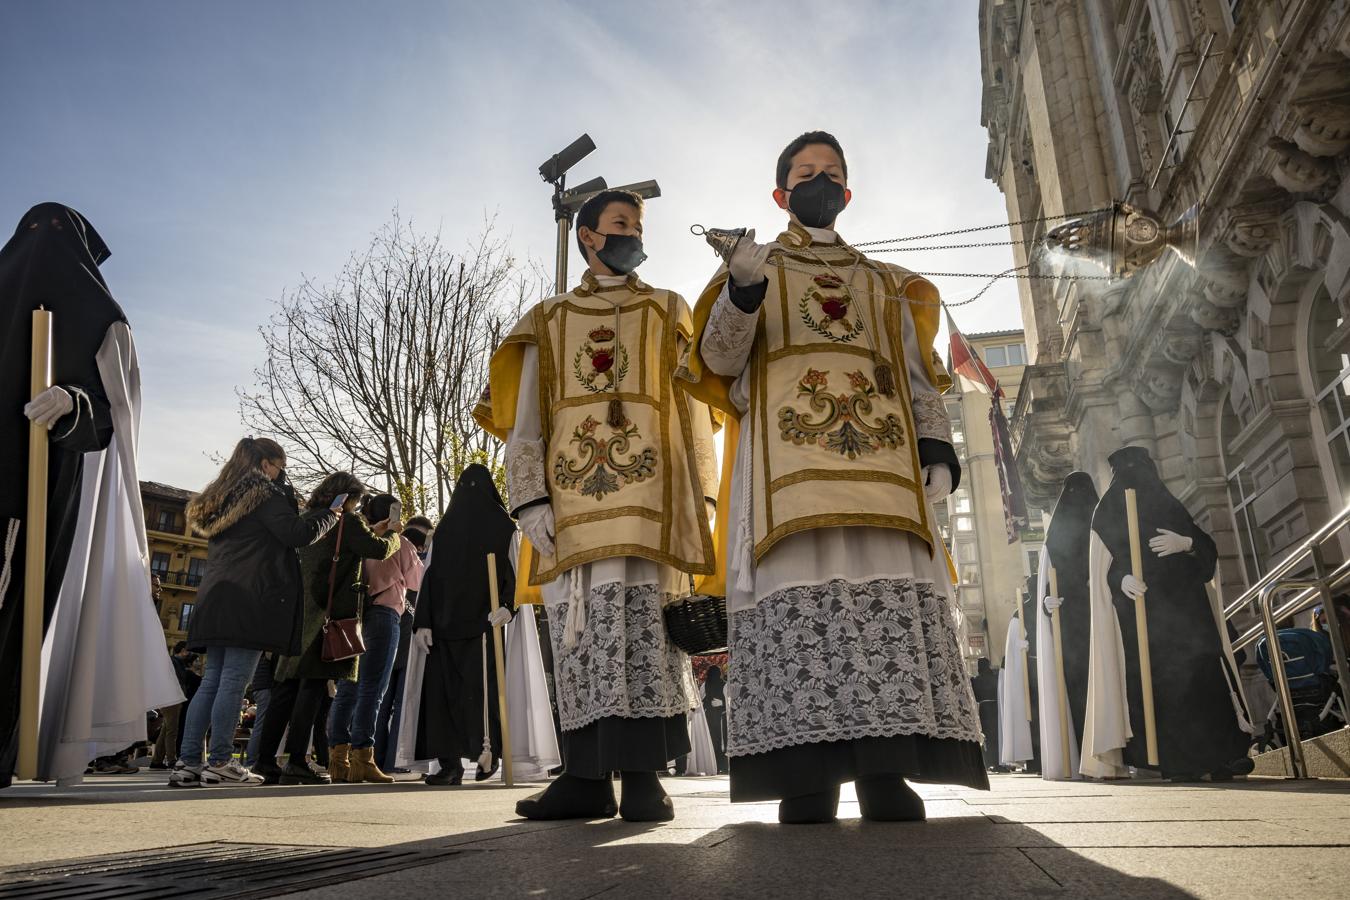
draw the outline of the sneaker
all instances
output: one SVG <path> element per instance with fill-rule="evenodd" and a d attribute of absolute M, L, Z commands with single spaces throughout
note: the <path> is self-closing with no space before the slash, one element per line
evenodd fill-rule
<path fill-rule="evenodd" d="M 264 781 L 264 776 L 256 775 L 245 768 L 234 758 L 225 763 L 216 765 L 208 765 L 201 773 L 201 781 L 207 785 L 218 785 L 222 784 L 239 785 L 261 785 Z"/>
<path fill-rule="evenodd" d="M 180 761 L 175 765 L 168 782 L 169 786 L 174 788 L 197 787 L 202 786 L 202 767 L 190 767 Z"/>

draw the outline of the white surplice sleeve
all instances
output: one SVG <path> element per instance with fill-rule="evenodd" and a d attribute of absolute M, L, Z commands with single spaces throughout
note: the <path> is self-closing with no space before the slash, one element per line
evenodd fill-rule
<path fill-rule="evenodd" d="M 943 398 L 929 376 L 924 354 L 930 351 L 926 348 L 920 348 L 909 303 L 902 302 L 903 315 L 902 329 L 917 440 L 932 439 L 951 445 L 952 439 L 950 421 Z"/>
<path fill-rule="evenodd" d="M 514 425 L 507 437 L 505 453 L 507 489 L 513 511 L 549 499 L 545 471 L 545 443 L 542 436 L 542 423 L 539 406 L 538 379 L 539 375 L 538 348 L 531 344 L 524 348 Z"/>
<path fill-rule="evenodd" d="M 745 368 L 754 342 L 756 327 L 760 313 L 758 309 L 753 312 L 745 312 L 735 305 L 730 298 L 728 288 L 725 284 L 715 302 L 700 342 L 700 353 L 707 368 L 715 374 L 723 376 L 739 376 Z"/>

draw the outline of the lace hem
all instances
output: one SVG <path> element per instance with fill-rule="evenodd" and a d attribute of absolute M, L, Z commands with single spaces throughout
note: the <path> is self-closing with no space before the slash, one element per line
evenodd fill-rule
<path fill-rule="evenodd" d="M 915 391 L 912 405 L 917 439 L 927 438 L 939 440 L 951 444 L 952 438 L 950 421 L 943 398 L 938 394 L 925 391 Z"/>
<path fill-rule="evenodd" d="M 883 578 L 857 585 L 840 579 L 774 591 L 752 608 L 732 614 L 728 690 L 730 745 L 741 755 L 800 744 L 854 737 L 911 734 L 979 740 L 979 721 L 954 622 L 947 603 L 930 582 Z"/>
<path fill-rule="evenodd" d="M 564 638 L 571 602 L 565 601 L 550 609 L 549 621 L 554 653 L 555 684 L 560 723 L 565 731 L 574 731 L 604 717 L 645 718 L 667 717 L 687 712 L 695 706 L 692 671 L 688 656 L 671 643 L 665 631 L 663 608 L 664 592 L 656 585 L 626 585 L 618 581 L 592 586 L 584 602 L 585 620 L 574 646 L 566 648 Z"/>
<path fill-rule="evenodd" d="M 542 441 L 510 441 L 506 450 L 506 487 L 514 509 L 548 496 L 544 462 L 544 449 Z"/>
<path fill-rule="evenodd" d="M 775 736 L 762 741 L 746 744 L 735 744 L 734 739 L 728 744 L 726 755 L 730 757 L 749 756 L 802 745 L 868 738 L 884 738 L 906 736 L 919 736 L 942 740 L 946 739 L 973 742 L 982 745 L 983 738 L 980 732 L 964 728 L 946 727 L 926 729 L 919 725 L 897 724 L 860 725 L 817 732 Z"/>

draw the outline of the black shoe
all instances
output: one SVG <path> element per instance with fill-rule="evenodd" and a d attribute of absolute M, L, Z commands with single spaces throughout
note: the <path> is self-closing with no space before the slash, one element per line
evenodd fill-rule
<path fill-rule="evenodd" d="M 156 762 L 152 761 L 148 766 L 149 769 L 154 770 L 168 770 L 170 767 L 166 762 Z"/>
<path fill-rule="evenodd" d="M 543 792 L 518 802 L 515 809 L 518 816 L 533 820 L 596 819 L 612 818 L 619 812 L 615 798 L 612 779 L 608 777 L 599 780 L 585 779 L 564 773 Z"/>
<path fill-rule="evenodd" d="M 902 822 L 925 821 L 926 815 L 923 801 L 901 776 L 895 775 L 858 779 L 855 784 L 863 820 L 882 822 Z"/>
<path fill-rule="evenodd" d="M 839 798 L 839 790 L 837 786 L 828 791 L 784 799 L 779 804 L 779 823 L 784 824 L 822 824 L 836 821 Z"/>
<path fill-rule="evenodd" d="M 673 803 L 661 785 L 656 772 L 621 772 L 622 797 L 619 812 L 624 821 L 637 822 L 660 822 L 671 821 L 674 817 Z"/>
<path fill-rule="evenodd" d="M 254 774 L 263 776 L 264 780 L 263 785 L 275 785 L 280 784 L 284 769 L 273 761 L 263 760 L 251 767 L 251 770 Z"/>
<path fill-rule="evenodd" d="M 1255 768 L 1254 760 L 1249 757 L 1241 757 L 1210 773 L 1211 782 L 1228 782 L 1233 780 L 1235 776 L 1244 776 L 1250 774 Z"/>
<path fill-rule="evenodd" d="M 480 767 L 476 769 L 474 777 L 475 782 L 482 782 L 490 779 L 497 773 L 500 766 L 500 759 L 494 758 L 490 769 L 485 772 Z"/>
<path fill-rule="evenodd" d="M 547 774 L 551 777 L 555 778 L 563 774 L 565 766 L 561 764 L 548 770 Z"/>
<path fill-rule="evenodd" d="M 1196 773 L 1180 773 L 1167 776 L 1166 781 L 1173 783 L 1192 783 L 1204 781 L 1204 775 Z"/>
<path fill-rule="evenodd" d="M 424 783 L 431 786 L 457 786 L 462 784 L 464 773 L 462 766 L 451 769 L 443 768 L 435 774 L 429 774 L 424 777 Z"/>
<path fill-rule="evenodd" d="M 329 775 L 319 771 L 307 764 L 302 765 L 289 761 L 285 766 L 280 768 L 279 781 L 280 785 L 324 785 L 331 784 L 331 779 Z"/>

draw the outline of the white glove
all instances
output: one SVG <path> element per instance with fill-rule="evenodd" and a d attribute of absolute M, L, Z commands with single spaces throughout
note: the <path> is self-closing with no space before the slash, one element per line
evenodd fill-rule
<path fill-rule="evenodd" d="M 754 242 L 755 230 L 750 228 L 737 244 L 728 261 L 728 269 L 732 280 L 737 286 L 746 287 L 757 284 L 764 280 L 767 258 L 772 249 L 772 244 L 761 245 Z"/>
<path fill-rule="evenodd" d="M 59 386 L 53 386 L 44 390 L 24 406 L 23 412 L 26 417 L 50 429 L 61 418 L 74 410 L 74 401 L 71 395 Z"/>
<path fill-rule="evenodd" d="M 1043 604 L 1047 612 L 1053 612 L 1059 608 L 1063 602 L 1063 598 L 1051 596 L 1046 596 L 1043 600 Z"/>
<path fill-rule="evenodd" d="M 1029 649 L 1029 641 L 1024 639 L 1017 641 L 1016 648 L 1019 652 L 1026 651 Z"/>
<path fill-rule="evenodd" d="M 714 699 L 711 704 L 715 708 L 724 706 L 723 700 Z"/>
<path fill-rule="evenodd" d="M 923 467 L 925 492 L 928 500 L 933 503 L 942 500 L 952 492 L 952 475 L 950 467 L 945 462 Z"/>
<path fill-rule="evenodd" d="M 555 529 L 554 513 L 549 502 L 528 507 L 520 512 L 518 519 L 520 529 L 538 552 L 546 557 L 551 557 L 555 550 L 553 540 Z"/>
<path fill-rule="evenodd" d="M 412 643 L 425 653 L 429 653 L 433 642 L 432 631 L 428 628 L 418 628 L 414 630 L 412 637 Z"/>
<path fill-rule="evenodd" d="M 1125 575 L 1122 580 L 1121 585 L 1121 589 L 1124 594 L 1131 599 L 1138 599 L 1143 597 L 1146 591 L 1146 587 L 1144 583 L 1137 579 L 1132 575 Z"/>
<path fill-rule="evenodd" d="M 1165 557 L 1171 555 L 1190 552 L 1193 545 L 1193 538 L 1160 528 L 1156 536 L 1149 540 L 1149 547 L 1158 557 Z"/>
<path fill-rule="evenodd" d="M 489 613 L 487 618 L 489 623 L 492 627 L 500 627 L 510 622 L 512 618 L 511 611 L 504 607 L 501 607 Z"/>

